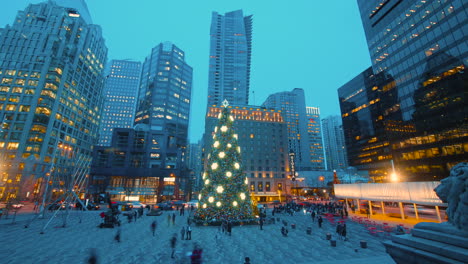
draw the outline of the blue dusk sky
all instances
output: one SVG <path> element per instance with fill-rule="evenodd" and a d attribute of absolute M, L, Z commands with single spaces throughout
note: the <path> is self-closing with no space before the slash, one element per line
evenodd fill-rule
<path fill-rule="evenodd" d="M 221 13 L 242 9 L 245 15 L 253 15 L 253 30 L 250 104 L 261 105 L 270 94 L 300 88 L 304 88 L 307 106 L 316 106 L 320 108 L 322 118 L 340 113 L 337 89 L 371 65 L 370 59 L 356 0 L 238 0 L 234 1 L 220 0 L 180 0 L 176 1 L 158 0 L 88 0 L 87 3 L 94 23 L 101 26 L 109 50 L 108 59 L 129 59 L 141 61 L 150 53 L 151 48 L 164 41 L 170 41 L 186 52 L 186 60 L 193 68 L 192 105 L 189 136 L 191 142 L 196 142 L 203 134 L 208 79 L 209 35 L 212 10 Z M 13 23 L 18 10 L 23 10 L 28 4 L 42 2 L 41 0 L 0 0 L 0 27 Z"/>

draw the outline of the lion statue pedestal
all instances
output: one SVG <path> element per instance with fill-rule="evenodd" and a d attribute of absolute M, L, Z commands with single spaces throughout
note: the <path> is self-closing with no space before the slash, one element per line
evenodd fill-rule
<path fill-rule="evenodd" d="M 442 183 L 434 190 L 442 201 L 449 204 L 447 210 L 448 222 L 444 223 L 429 223 L 425 222 L 419 223 L 411 230 L 411 234 L 392 236 L 391 241 L 384 242 L 387 251 L 397 263 L 432 263 L 467 263 L 468 259 L 468 163 L 459 163 L 451 169 L 450 176 L 440 182 Z"/>

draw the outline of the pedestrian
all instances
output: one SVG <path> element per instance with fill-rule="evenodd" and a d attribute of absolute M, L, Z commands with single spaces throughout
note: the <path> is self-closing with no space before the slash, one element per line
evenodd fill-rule
<path fill-rule="evenodd" d="M 370 212 L 369 208 L 367 208 L 365 209 L 367 217 L 368 218 L 370 218 Z"/>
<path fill-rule="evenodd" d="M 190 257 L 191 259 L 191 264 L 201 264 L 202 262 L 202 250 L 198 244 L 196 243 L 195 242 L 194 248 Z"/>
<path fill-rule="evenodd" d="M 129 214 L 127 215 L 128 223 L 131 223 L 132 221 L 133 215 L 131 214 Z"/>
<path fill-rule="evenodd" d="M 282 235 L 285 237 L 287 237 L 288 233 L 287 227 L 286 229 L 284 226 L 282 226 L 281 231 Z"/>
<path fill-rule="evenodd" d="M 87 261 L 88 264 L 96 264 L 98 263 L 98 259 L 97 255 L 96 250 L 95 248 L 91 248 L 90 251 L 90 255 Z"/>
<path fill-rule="evenodd" d="M 311 214 L 312 221 L 315 222 L 315 217 L 316 215 L 315 211 L 312 211 Z"/>
<path fill-rule="evenodd" d="M 263 230 L 263 219 L 261 216 L 259 222 L 260 230 Z"/>
<path fill-rule="evenodd" d="M 245 257 L 245 261 L 244 264 L 251 264 L 250 259 L 249 257 Z"/>
<path fill-rule="evenodd" d="M 230 221 L 228 221 L 227 226 L 227 231 L 229 235 L 230 237 L 231 235 L 232 229 L 232 225 Z"/>
<path fill-rule="evenodd" d="M 175 220 L 176 216 L 174 212 L 172 215 L 172 225 L 175 225 Z"/>
<path fill-rule="evenodd" d="M 191 220 L 190 215 L 187 219 L 187 225 L 191 225 Z"/>
<path fill-rule="evenodd" d="M 347 232 L 346 223 L 343 223 L 341 233 L 342 231 L 341 235 L 344 239 L 344 241 L 347 241 L 347 236 L 346 238 Z"/>
<path fill-rule="evenodd" d="M 171 216 L 168 212 L 167 219 L 168 226 L 170 226 L 171 220 Z"/>
<path fill-rule="evenodd" d="M 138 214 L 136 210 L 135 210 L 133 214 L 134 219 L 134 223 L 136 223 L 137 217 Z"/>
<path fill-rule="evenodd" d="M 35 212 L 38 207 L 38 201 L 36 201 L 34 203 L 34 207 L 33 209 Z"/>
<path fill-rule="evenodd" d="M 191 236 L 192 230 L 191 226 L 187 226 L 186 231 L 186 240 L 191 240 Z"/>
<path fill-rule="evenodd" d="M 323 220 L 321 216 L 318 216 L 318 225 L 320 229 L 322 226 L 322 224 Z"/>
<path fill-rule="evenodd" d="M 177 235 L 178 234 L 174 233 L 170 241 L 170 245 L 172 249 L 171 258 L 174 258 L 175 249 L 177 241 Z"/>
<path fill-rule="evenodd" d="M 155 221 L 154 220 L 151 224 L 151 230 L 154 238 L 156 229 L 157 225 L 157 222 Z"/>
<path fill-rule="evenodd" d="M 114 238 L 115 241 L 119 243 L 121 242 L 121 230 L 122 229 L 118 228 L 117 232 Z"/>
<path fill-rule="evenodd" d="M 185 227 L 182 227 L 181 232 L 181 240 L 184 240 L 184 237 L 186 232 Z"/>
<path fill-rule="evenodd" d="M 343 224 L 339 223 L 336 228 L 336 232 L 339 238 L 341 239 L 342 231 L 342 225 Z"/>

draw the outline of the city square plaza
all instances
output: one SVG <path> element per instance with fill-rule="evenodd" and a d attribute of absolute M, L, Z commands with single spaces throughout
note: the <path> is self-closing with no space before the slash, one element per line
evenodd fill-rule
<path fill-rule="evenodd" d="M 439 222 L 435 219 L 417 219 L 410 217 L 404 219 L 385 216 L 376 212 L 369 219 L 363 214 L 349 212 L 349 216 L 344 218 L 323 214 L 324 221 L 322 228 L 318 228 L 317 221 L 313 222 L 310 213 L 301 210 L 292 216 L 285 213 L 277 213 L 272 217 L 272 208 L 267 208 L 267 218 L 276 220 L 263 225 L 263 231 L 256 225 L 233 226 L 231 237 L 223 232 L 219 226 L 193 226 L 192 240 L 180 240 L 180 229 L 187 225 L 187 217 L 194 214 L 187 209 L 184 216 L 180 216 L 178 211 L 166 211 L 160 216 L 143 216 L 135 222 L 127 223 L 127 219 L 121 216 L 121 242 L 117 243 L 114 238 L 119 228 L 97 228 L 102 221 L 100 213 L 106 209 L 106 204 L 102 204 L 100 211 L 69 211 L 67 226 L 63 228 L 64 212 L 58 212 L 54 218 L 52 212 L 47 212 L 44 218 L 31 221 L 34 215 L 31 204 L 27 204 L 15 217 L 11 215 L 6 220 L 4 215 L 0 221 L 0 235 L 4 242 L 0 249 L 1 263 L 86 263 L 92 249 L 96 249 L 99 263 L 190 263 L 189 255 L 196 243 L 203 249 L 203 263 L 243 263 L 245 257 L 250 257 L 251 263 L 395 263 L 386 252 L 382 242 L 394 234 L 395 227 L 401 225 L 407 234 L 415 224 L 422 221 Z M 335 233 L 336 226 L 341 220 L 347 224 L 347 240 L 342 240 Z M 170 237 L 177 234 L 176 257 L 171 259 Z M 155 237 L 152 236 L 150 226 L 155 219 L 158 223 Z M 290 233 L 286 237 L 282 236 L 280 230 L 285 223 Z M 171 215 L 176 214 L 175 224 L 168 222 L 168 214 Z M 306 233 L 308 226 L 312 230 L 311 234 Z M 52 219 L 49 225 L 44 229 L 45 223 Z M 29 228 L 23 227 L 29 223 Z"/>

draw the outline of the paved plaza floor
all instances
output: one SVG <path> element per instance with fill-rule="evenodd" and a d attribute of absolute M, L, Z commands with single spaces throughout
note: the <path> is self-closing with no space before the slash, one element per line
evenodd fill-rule
<path fill-rule="evenodd" d="M 211 226 L 193 226 L 192 240 L 180 240 L 180 229 L 187 224 L 187 215 L 181 216 L 176 212 L 175 226 L 167 222 L 167 215 L 174 212 L 165 212 L 160 216 L 144 216 L 129 224 L 122 216 L 121 243 L 114 240 L 117 229 L 97 227 L 102 221 L 99 215 L 100 211 L 83 212 L 79 211 L 71 211 L 67 227 L 62 228 L 63 218 L 59 213 L 45 230 L 44 234 L 39 234 L 46 222 L 50 217 L 50 213 L 43 219 L 33 221 L 28 228 L 23 228 L 33 214 L 22 214 L 17 216 L 16 223 L 12 224 L 12 218 L 0 220 L 0 236 L 3 242 L 0 251 L 0 263 L 86 263 L 91 248 L 96 248 L 100 263 L 190 263 L 187 253 L 192 251 L 195 242 L 203 248 L 203 263 L 244 263 L 244 258 L 248 256 L 253 264 L 294 263 L 394 263 L 381 242 L 388 238 L 383 234 L 377 235 L 369 233 L 365 226 L 347 219 L 347 241 L 340 240 L 335 233 L 335 226 L 325 219 L 322 229 L 311 220 L 310 214 L 296 213 L 293 217 L 281 213 L 274 216 L 282 221 L 265 225 L 262 230 L 257 226 L 234 226 L 231 237 L 222 233 L 220 228 Z M 177 234 L 176 258 L 171 259 L 170 239 L 173 234 Z M 288 222 L 289 235 L 284 238 L 280 231 L 283 221 Z M 156 219 L 158 223 L 155 237 L 152 236 L 150 225 Z M 336 247 L 332 247 L 326 237 L 329 232 L 332 236 L 332 240 L 336 240 Z M 367 248 L 360 248 L 360 241 L 367 241 Z M 306 231 L 307 227 L 312 227 L 312 234 L 308 235 Z M 290 224 L 295 224 L 296 228 L 292 229 Z"/>

